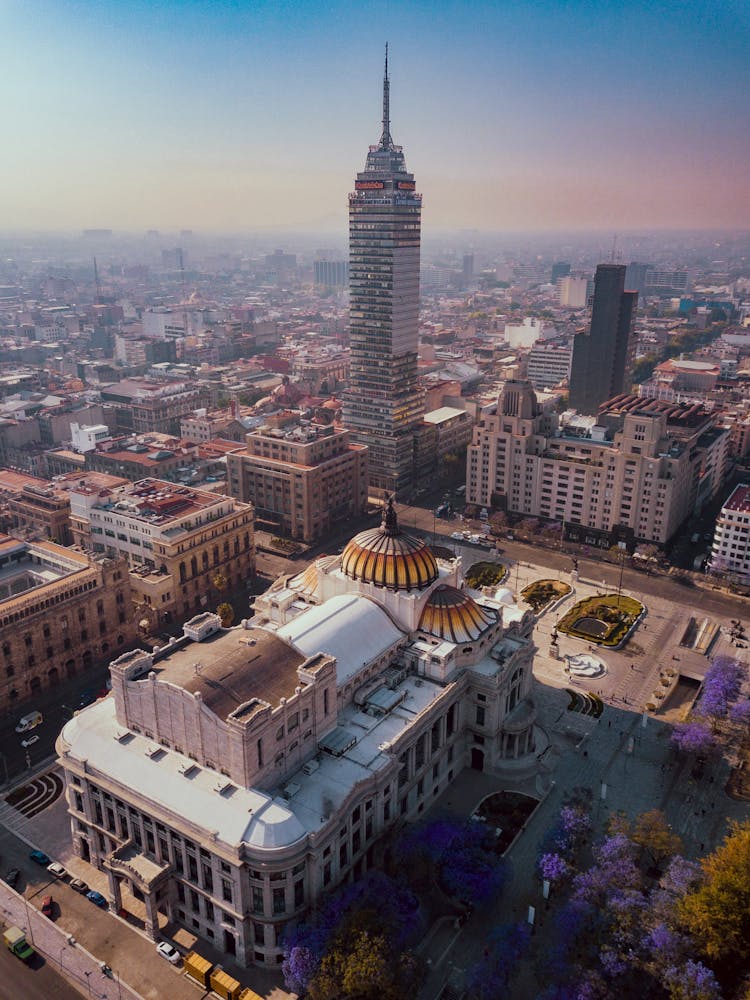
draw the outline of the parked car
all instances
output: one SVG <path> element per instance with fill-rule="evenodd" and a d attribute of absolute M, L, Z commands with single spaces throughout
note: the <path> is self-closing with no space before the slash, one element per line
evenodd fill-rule
<path fill-rule="evenodd" d="M 41 906 L 41 911 L 44 916 L 51 918 L 53 913 L 54 903 L 53 897 L 50 895 L 48 895 L 43 898 Z"/>
<path fill-rule="evenodd" d="M 108 904 L 106 898 L 102 894 L 95 890 L 91 890 L 85 894 L 87 899 L 88 899 L 98 907 L 102 908 L 106 908 Z"/>
<path fill-rule="evenodd" d="M 21 748 L 27 749 L 38 742 L 39 742 L 39 736 L 35 734 L 21 741 Z"/>
<path fill-rule="evenodd" d="M 170 943 L 164 941 L 157 944 L 157 950 L 158 954 L 174 965 L 178 964 L 181 957 L 179 951 Z"/>
<path fill-rule="evenodd" d="M 79 878 L 75 878 L 71 880 L 70 885 L 73 890 L 80 893 L 86 893 L 89 891 L 89 887 L 86 882 Z"/>
<path fill-rule="evenodd" d="M 457 531 L 451 533 L 450 537 L 455 540 L 462 541 L 464 540 L 463 532 Z"/>
<path fill-rule="evenodd" d="M 53 862 L 47 866 L 47 871 L 54 877 L 58 879 L 62 879 L 66 877 L 68 873 L 67 872 L 63 865 L 58 862 Z"/>
<path fill-rule="evenodd" d="M 12 868 L 5 874 L 4 880 L 9 886 L 13 887 L 17 884 L 20 874 L 20 870 L 17 868 Z"/>
<path fill-rule="evenodd" d="M 34 850 L 30 852 L 29 857 L 32 861 L 39 865 L 47 866 L 51 861 L 50 857 L 45 852 L 38 850 Z"/>

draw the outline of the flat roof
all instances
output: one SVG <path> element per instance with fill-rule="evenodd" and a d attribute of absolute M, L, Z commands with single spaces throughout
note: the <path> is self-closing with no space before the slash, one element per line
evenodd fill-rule
<path fill-rule="evenodd" d="M 723 505 L 723 509 L 736 511 L 745 513 L 750 511 L 750 484 L 739 484 L 733 491 L 727 500 Z"/>
<path fill-rule="evenodd" d="M 432 411 L 425 413 L 423 419 L 427 422 L 435 424 L 441 423 L 467 413 L 465 410 L 448 406 L 442 406 Z"/>
<path fill-rule="evenodd" d="M 274 706 L 284 697 L 291 698 L 300 682 L 296 669 L 307 659 L 289 643 L 266 629 L 254 626 L 248 629 L 236 628 L 218 632 L 200 642 L 191 642 L 176 649 L 154 664 L 153 669 L 159 679 L 176 685 L 191 693 L 200 692 L 203 702 L 223 721 L 242 705 L 254 699 L 266 701 Z"/>

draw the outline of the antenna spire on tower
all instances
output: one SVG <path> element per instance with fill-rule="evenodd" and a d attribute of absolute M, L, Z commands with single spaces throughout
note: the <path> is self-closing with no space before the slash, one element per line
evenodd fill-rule
<path fill-rule="evenodd" d="M 380 141 L 380 147 L 383 149 L 391 149 L 393 142 L 390 132 L 389 93 L 388 62 L 388 43 L 386 43 L 385 50 L 385 66 L 383 88 L 383 128 Z"/>

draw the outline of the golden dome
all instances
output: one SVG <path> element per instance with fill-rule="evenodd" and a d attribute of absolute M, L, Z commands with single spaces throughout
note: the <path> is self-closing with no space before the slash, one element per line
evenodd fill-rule
<path fill-rule="evenodd" d="M 494 612 L 480 605 L 467 593 L 451 586 L 439 586 L 430 596 L 422 612 L 419 626 L 420 630 L 438 638 L 458 643 L 473 642 L 497 620 Z"/>
<path fill-rule="evenodd" d="M 341 568 L 345 575 L 353 579 L 394 590 L 422 589 L 436 580 L 439 574 L 436 560 L 430 549 L 422 540 L 401 532 L 391 498 L 384 509 L 381 527 L 360 532 L 348 543 L 342 555 Z"/>

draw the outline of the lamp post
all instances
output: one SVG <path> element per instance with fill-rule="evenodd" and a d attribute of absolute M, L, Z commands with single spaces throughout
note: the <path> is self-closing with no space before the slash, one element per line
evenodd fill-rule
<path fill-rule="evenodd" d="M 84 970 L 84 975 L 86 979 L 88 994 L 89 998 L 92 997 L 90 981 L 90 977 L 91 973 L 89 970 Z"/>

